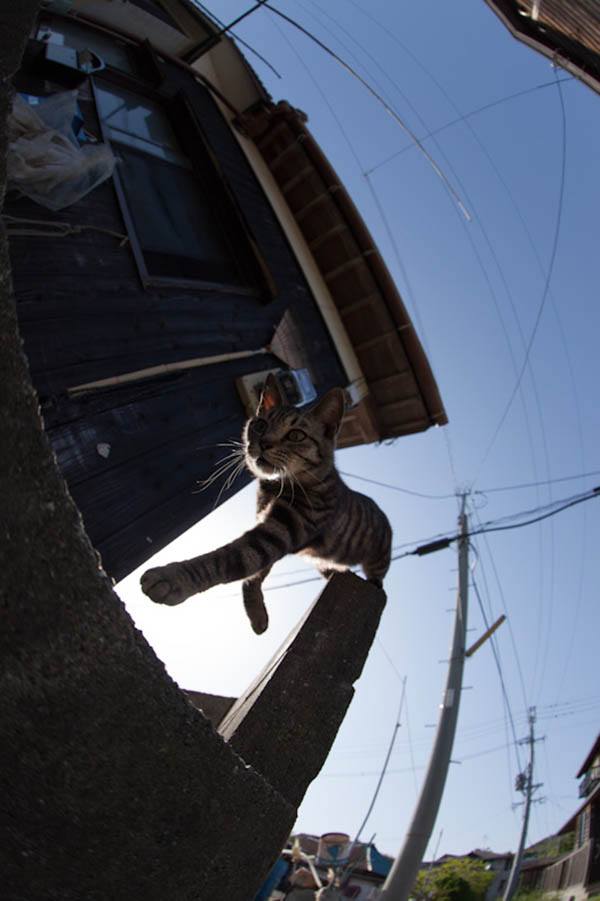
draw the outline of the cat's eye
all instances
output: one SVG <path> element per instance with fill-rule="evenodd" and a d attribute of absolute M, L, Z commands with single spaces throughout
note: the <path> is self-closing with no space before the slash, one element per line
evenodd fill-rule
<path fill-rule="evenodd" d="M 256 434 L 261 435 L 265 433 L 267 429 L 267 422 L 263 419 L 256 419 L 253 424 L 253 430 Z"/>
<path fill-rule="evenodd" d="M 293 429 L 288 433 L 287 437 L 290 441 L 295 442 L 299 442 L 303 441 L 306 437 L 305 432 L 299 429 Z"/>

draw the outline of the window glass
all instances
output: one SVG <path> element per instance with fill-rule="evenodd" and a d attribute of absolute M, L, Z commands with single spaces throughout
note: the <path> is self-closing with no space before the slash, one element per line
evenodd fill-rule
<path fill-rule="evenodd" d="M 52 18 L 52 25 L 41 25 L 38 32 L 38 39 L 70 48 L 78 51 L 86 49 L 91 50 L 99 56 L 106 65 L 112 67 L 129 74 L 134 74 L 134 69 L 127 51 L 127 45 L 110 36 L 88 28 L 70 20 L 59 20 Z"/>
<path fill-rule="evenodd" d="M 179 97 L 172 100 L 168 108 L 159 101 L 98 79 L 94 81 L 98 115 L 105 135 L 112 145 L 118 160 L 116 171 L 121 200 L 125 205 L 133 231 L 132 237 L 142 278 L 147 282 L 157 279 L 204 282 L 224 290 L 240 290 L 254 292 L 255 270 L 251 251 L 221 178 L 205 149 L 193 119 L 186 114 L 185 104 Z M 186 141 L 190 139 L 190 158 L 179 142 L 179 134 Z"/>
<path fill-rule="evenodd" d="M 241 278 L 219 222 L 205 196 L 200 183 L 190 170 L 140 152 L 128 146 L 114 145 L 119 161 L 118 169 L 138 241 L 142 250 L 149 275 L 157 277 L 192 279 L 221 284 L 241 284 Z"/>
<path fill-rule="evenodd" d="M 110 90 L 98 85 L 96 92 L 99 116 L 108 131 L 110 138 L 182 166 L 190 167 L 189 159 L 180 151 L 176 136 L 163 109 L 159 104 L 124 89 L 111 86 Z"/>

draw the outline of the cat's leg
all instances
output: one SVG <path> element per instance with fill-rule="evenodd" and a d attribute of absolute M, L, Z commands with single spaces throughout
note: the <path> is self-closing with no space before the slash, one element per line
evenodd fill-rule
<path fill-rule="evenodd" d="M 262 584 L 272 567 L 269 566 L 250 578 L 245 580 L 242 585 L 242 590 L 244 606 L 253 630 L 257 634 L 262 634 L 268 628 L 268 614 L 263 597 Z"/>
<path fill-rule="evenodd" d="M 377 557 L 362 564 L 362 566 L 366 579 L 377 587 L 382 589 L 384 578 L 389 568 L 391 553 L 391 548 L 388 547 Z"/>
<path fill-rule="evenodd" d="M 250 578 L 265 569 L 306 541 L 305 528 L 298 514 L 286 505 L 278 504 L 273 509 L 266 520 L 234 541 L 214 551 L 186 561 L 177 562 L 148 570 L 141 577 L 141 589 L 155 602 L 170 605 L 177 605 L 193 595 L 207 590 L 215 585 Z"/>

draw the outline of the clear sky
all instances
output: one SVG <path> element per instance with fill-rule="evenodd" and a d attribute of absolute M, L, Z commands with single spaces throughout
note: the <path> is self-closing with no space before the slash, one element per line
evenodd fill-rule
<path fill-rule="evenodd" d="M 600 406 L 598 402 L 600 318 L 598 233 L 600 134 L 600 97 L 512 38 L 482 1 L 393 3 L 382 0 L 275 0 L 280 9 L 292 15 L 359 70 L 421 139 L 440 128 L 425 144 L 472 215 L 469 223 L 425 158 L 368 92 L 312 42 L 263 8 L 235 29 L 278 69 L 281 79 L 253 56 L 248 57 L 275 99 L 286 99 L 308 113 L 309 125 L 358 205 L 401 290 L 432 364 L 451 425 L 386 445 L 345 450 L 338 455 L 339 469 L 445 499 L 416 496 L 347 479 L 351 486 L 370 493 L 390 516 L 396 545 L 456 529 L 456 490 L 473 486 L 470 511 L 473 524 L 541 506 L 600 484 L 600 476 L 497 492 L 485 489 L 541 482 L 599 470 Z M 546 801 L 533 807 L 530 841 L 558 830 L 578 805 L 576 774 L 600 728 L 600 688 L 598 674 L 600 500 L 590 500 L 536 526 L 474 538 L 473 575 L 490 620 L 506 612 L 509 621 L 498 632 L 498 649 L 518 738 L 526 734 L 526 707 L 536 704 L 543 743 L 537 746 L 536 780 Z M 445 678 L 457 576 L 455 549 L 422 558 L 410 557 L 393 564 L 386 582 L 388 605 L 353 702 L 323 771 L 307 793 L 295 828 L 306 832 L 356 831 L 368 807 L 394 726 L 404 675 L 407 704 L 387 777 L 364 835 L 392 855 L 400 848 L 427 762 Z M 240 695 L 315 598 L 318 582 L 269 592 L 270 629 L 259 638 L 249 629 L 237 584 L 219 587 L 176 608 L 155 607 L 138 589 L 139 571 L 117 586 L 128 610 L 181 687 L 228 695 Z M 455 753 L 429 853 L 439 852 L 462 853 L 479 846 L 501 851 L 516 848 L 521 812 L 512 810 L 517 758 L 489 643 L 467 662 Z M 253 524 L 255 491 L 251 485 L 155 558 L 156 563 L 194 556 L 230 540 Z M 291 557 L 277 565 L 267 584 L 271 587 L 300 578 L 303 564 Z M 492 443 L 520 371 L 542 302 L 542 313 L 521 387 Z M 228 22 L 248 7 L 250 0 L 215 0 L 211 11 Z M 484 629 L 477 599 L 472 591 L 469 621 L 473 641 Z M 485 110 L 479 108 L 527 90 Z M 522 767 L 527 749 L 518 747 Z"/>

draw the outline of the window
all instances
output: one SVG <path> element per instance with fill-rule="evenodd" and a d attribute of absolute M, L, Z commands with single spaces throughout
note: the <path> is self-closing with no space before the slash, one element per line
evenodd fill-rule
<path fill-rule="evenodd" d="M 51 23 L 39 25 L 37 38 L 48 43 L 68 48 L 75 51 L 92 50 L 106 65 L 128 74 L 135 74 L 129 46 L 125 41 L 120 41 L 96 29 L 87 28 L 76 22 L 65 18 L 58 19 L 52 18 Z"/>
<path fill-rule="evenodd" d="M 139 270 L 144 283 L 157 285 L 171 283 L 210 286 L 219 290 L 255 293 L 252 254 L 242 227 L 236 217 L 219 175 L 200 141 L 194 145 L 193 160 L 185 153 L 174 125 L 179 122 L 179 133 L 198 135 L 198 130 L 180 97 L 169 103 L 170 118 L 161 103 L 121 87 L 103 82 L 95 85 L 96 103 L 105 138 L 111 143 L 118 159 L 116 179 Z"/>

